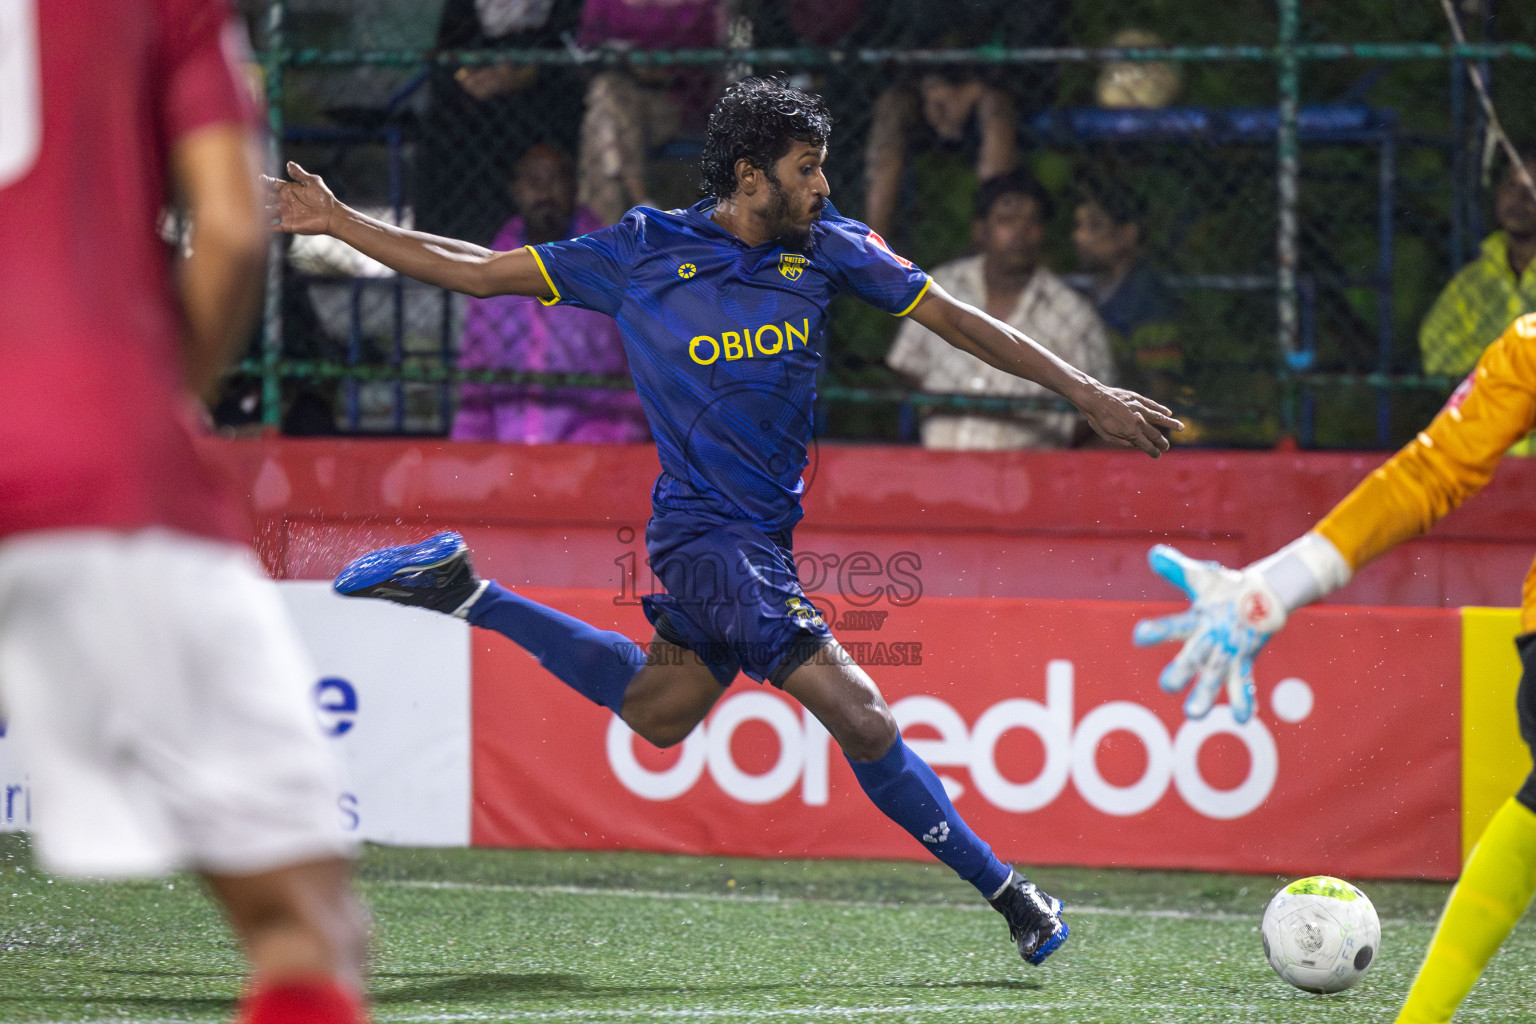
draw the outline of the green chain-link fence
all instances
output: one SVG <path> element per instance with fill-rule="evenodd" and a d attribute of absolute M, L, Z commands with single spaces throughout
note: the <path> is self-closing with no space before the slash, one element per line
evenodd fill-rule
<path fill-rule="evenodd" d="M 669 0 L 249 0 L 244 6 L 263 68 L 276 152 L 322 174 L 345 202 L 436 232 L 489 244 L 516 210 L 508 185 L 516 160 L 538 142 L 569 155 L 580 196 L 606 221 L 638 199 L 673 207 L 694 201 L 704 113 L 723 84 L 746 73 L 780 72 L 827 97 L 837 121 L 827 168 L 835 205 L 881 229 L 894 247 L 931 271 L 973 250 L 972 200 L 980 178 L 1014 164 L 1032 173 L 1052 202 L 1040 263 L 1093 301 L 1109 284 L 1083 242 L 1083 202 L 1136 222 L 1165 303 L 1150 324 L 1106 332 L 1120 380 L 1152 391 L 1194 422 L 1204 443 L 1385 447 L 1399 443 L 1428 420 L 1455 382 L 1422 372 L 1419 327 L 1434 298 L 1495 227 L 1490 198 L 1503 162 L 1488 156 L 1486 127 L 1465 74 L 1469 62 L 1482 68 L 1506 126 L 1518 143 L 1536 133 L 1536 7 L 1513 0 L 1461 0 L 1455 5 L 1471 43 L 1456 46 L 1437 0 L 1226 0 L 1134 0 L 1113 4 L 1003 0 Z M 550 376 L 535 366 L 458 368 L 466 300 L 393 275 L 336 246 L 281 238 L 275 247 L 263 331 L 234 383 L 225 414 L 303 432 L 447 434 L 461 382 L 539 382 L 624 387 L 610 375 Z M 835 308 L 817 427 L 833 439 L 912 439 L 925 410 L 967 400 L 916 393 L 885 362 L 898 323 L 842 299 Z"/>

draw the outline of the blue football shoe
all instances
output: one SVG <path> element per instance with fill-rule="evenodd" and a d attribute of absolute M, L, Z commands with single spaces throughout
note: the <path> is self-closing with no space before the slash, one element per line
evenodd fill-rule
<path fill-rule="evenodd" d="M 422 607 L 463 618 L 488 584 L 473 573 L 465 540 L 457 532 L 443 532 L 415 544 L 378 549 L 349 562 L 334 580 L 333 587 L 342 596 L 378 598 L 413 607 Z"/>
<path fill-rule="evenodd" d="M 1045 894 L 1014 870 L 1004 888 L 989 901 L 1007 920 L 1011 936 L 1024 960 L 1033 965 L 1039 965 L 1065 942 L 1071 931 L 1060 916 L 1063 906 L 1061 901 Z"/>

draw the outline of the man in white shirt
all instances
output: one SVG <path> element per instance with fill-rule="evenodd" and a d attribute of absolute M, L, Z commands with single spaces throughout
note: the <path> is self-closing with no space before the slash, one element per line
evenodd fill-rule
<path fill-rule="evenodd" d="M 973 233 L 979 254 L 946 262 L 931 273 L 933 280 L 959 301 L 970 303 L 1023 332 L 1044 347 L 1104 383 L 1113 384 L 1112 360 L 1104 326 L 1091 303 L 1039 262 L 1051 213 L 1050 197 L 1038 181 L 1024 171 L 1013 171 L 984 181 L 978 189 Z M 1039 385 L 1005 373 L 948 344 L 916 322 L 904 322 L 886 362 L 926 392 L 970 395 L 1054 398 L 1054 394 Z M 1070 446 L 1080 419 L 1069 411 L 958 412 L 937 412 L 926 417 L 920 430 L 924 447 L 942 449 L 992 449 Z"/>

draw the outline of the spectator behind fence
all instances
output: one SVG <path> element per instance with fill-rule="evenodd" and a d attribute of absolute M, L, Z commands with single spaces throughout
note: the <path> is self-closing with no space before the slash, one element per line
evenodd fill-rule
<path fill-rule="evenodd" d="M 973 233 L 979 253 L 939 266 L 932 274 L 933 281 L 959 301 L 974 305 L 1026 334 L 1047 349 L 1102 382 L 1112 383 L 1113 369 L 1104 327 L 1090 303 L 1039 262 L 1051 213 L 1050 196 L 1034 178 L 1021 170 L 983 181 L 977 192 Z M 1012 376 L 950 345 L 914 321 L 905 321 L 887 358 L 888 364 L 927 392 L 995 396 L 1054 398 L 1055 394 L 1038 384 Z M 989 449 L 1069 446 L 1080 424 L 1077 415 L 1064 411 L 1002 411 L 998 412 L 937 412 L 926 417 L 920 430 L 925 447 L 948 449 Z"/>
<path fill-rule="evenodd" d="M 719 85 L 713 71 L 701 68 L 630 67 L 605 70 L 595 75 L 587 89 L 580 131 L 579 202 L 596 213 L 604 225 L 616 223 L 631 206 L 652 204 L 646 177 L 647 152 L 690 131 L 702 137 L 705 119 Z M 666 50 L 720 46 L 724 42 L 726 22 L 725 0 L 587 0 L 582 13 L 580 40 L 584 47 L 604 46 L 624 50 Z"/>
<path fill-rule="evenodd" d="M 1058 69 L 1050 62 L 1002 67 L 958 64 L 925 67 L 895 78 L 875 99 L 865 149 L 865 221 L 919 261 L 938 263 L 964 250 L 971 206 L 977 183 L 1019 167 L 1018 122 L 1055 101 Z M 1066 44 L 1067 0 L 947 0 L 883 0 L 855 34 L 864 45 L 910 48 L 1046 47 Z"/>
<path fill-rule="evenodd" d="M 512 162 L 535 141 L 548 141 L 569 151 L 575 148 L 581 113 L 581 73 L 569 66 L 508 64 L 434 65 L 429 78 L 429 100 L 418 147 L 413 194 L 416 226 L 425 231 L 488 244 L 513 211 L 505 185 Z M 562 36 L 577 29 L 582 0 L 445 0 L 435 45 L 438 50 L 564 49 Z"/>
<path fill-rule="evenodd" d="M 913 83 L 898 83 L 885 89 L 875 101 L 866 149 L 866 221 L 878 234 L 895 236 L 896 215 L 910 159 L 920 151 L 937 151 L 958 155 L 974 168 L 976 180 L 987 180 L 1012 170 L 1019 164 L 1015 101 L 1004 89 L 988 81 L 973 67 L 947 66 L 924 72 Z M 931 256 L 920 243 L 912 251 L 922 258 Z M 935 188 L 934 192 L 955 194 L 952 188 Z"/>
<path fill-rule="evenodd" d="M 1457 273 L 1435 301 L 1421 327 L 1419 339 L 1425 373 L 1462 377 L 1471 371 L 1481 353 L 1518 317 L 1536 310 L 1536 271 L 1531 262 L 1536 253 L 1536 200 L 1511 163 L 1503 175 L 1494 196 L 1494 215 L 1499 228 L 1482 241 L 1480 256 Z M 1525 159 L 1525 168 L 1536 178 L 1536 156 Z"/>
<path fill-rule="evenodd" d="M 616 323 L 607 316 L 565 304 L 547 306 L 521 295 L 468 300 L 460 361 L 461 368 L 626 376 L 629 372 Z M 461 441 L 610 443 L 641 442 L 650 439 L 638 397 L 632 390 L 465 383 L 460 388 L 460 404 L 450 436 Z M 492 247 L 504 251 L 580 236 L 602 227 L 592 210 L 574 205 L 575 180 L 570 158 L 549 145 L 537 144 L 515 166 L 510 189 L 520 211 L 496 236 Z"/>
<path fill-rule="evenodd" d="M 1073 243 L 1080 268 L 1091 276 L 1090 297 L 1108 330 L 1118 379 L 1124 387 L 1152 389 L 1147 392 L 1165 402 L 1176 393 L 1184 362 L 1177 326 L 1180 305 L 1161 274 L 1151 266 L 1145 252 L 1145 207 L 1132 188 L 1101 180 L 1081 187 L 1074 215 Z"/>
<path fill-rule="evenodd" d="M 732 45 L 746 45 L 756 49 L 787 49 L 809 47 L 845 50 L 866 45 L 861 30 L 873 18 L 887 16 L 886 0 L 874 4 L 871 0 L 735 0 L 729 34 Z M 887 80 L 877 67 L 858 61 L 845 61 L 815 66 L 777 69 L 793 86 L 821 94 L 827 103 L 838 131 L 840 153 L 862 151 L 872 97 Z M 844 208 L 856 208 L 861 203 L 863 166 L 857 159 L 835 159 L 822 166 L 833 195 Z M 757 73 L 774 73 L 773 65 L 756 68 Z"/>

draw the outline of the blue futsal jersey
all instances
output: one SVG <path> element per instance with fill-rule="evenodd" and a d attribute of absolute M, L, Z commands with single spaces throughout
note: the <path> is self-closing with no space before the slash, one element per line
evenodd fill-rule
<path fill-rule="evenodd" d="M 656 441 L 663 471 L 653 491 L 653 504 L 712 522 L 749 521 L 771 532 L 793 526 L 801 516 L 802 472 L 808 462 L 816 372 L 823 358 L 829 301 L 845 289 L 877 308 L 898 316 L 910 313 L 929 287 L 928 276 L 895 253 L 864 224 L 842 217 L 828 204 L 813 228 L 808 253 L 787 250 L 776 241 L 750 247 L 710 219 L 715 200 L 709 199 L 681 211 L 634 208 L 618 224 L 575 239 L 528 247 L 543 270 L 556 301 L 606 313 L 618 321 L 635 383 Z"/>

